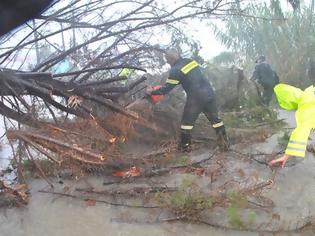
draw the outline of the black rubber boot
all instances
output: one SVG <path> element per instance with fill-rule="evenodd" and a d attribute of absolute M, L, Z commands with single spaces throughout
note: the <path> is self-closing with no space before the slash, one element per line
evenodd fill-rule
<path fill-rule="evenodd" d="M 185 131 L 181 130 L 180 138 L 180 142 L 178 146 L 178 150 L 182 152 L 187 152 L 187 153 L 191 152 L 191 135 L 190 131 Z"/>
<path fill-rule="evenodd" d="M 221 127 L 215 128 L 215 129 L 217 136 L 217 144 L 219 147 L 221 151 L 227 151 L 229 150 L 229 146 L 230 146 L 229 140 L 226 133 L 225 128 L 224 126 L 219 126 Z"/>

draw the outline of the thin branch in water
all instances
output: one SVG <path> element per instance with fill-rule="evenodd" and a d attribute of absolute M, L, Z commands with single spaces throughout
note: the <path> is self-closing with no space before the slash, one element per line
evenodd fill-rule
<path fill-rule="evenodd" d="M 42 169 L 40 165 L 37 161 L 38 160 L 35 160 L 31 152 L 28 147 L 28 145 L 25 145 L 25 147 L 27 151 L 27 153 L 30 158 L 38 170 L 42 178 L 49 184 L 51 188 L 54 188 L 54 185 L 52 183 L 47 177 Z"/>
<path fill-rule="evenodd" d="M 100 203 L 104 203 L 109 205 L 121 207 L 136 208 L 150 209 L 159 208 L 159 206 L 151 206 L 133 205 L 125 204 L 112 202 L 104 200 L 95 199 L 89 198 L 85 198 L 81 196 L 78 196 L 66 193 L 55 192 L 43 190 L 39 190 L 40 193 L 45 193 L 57 195 L 61 196 L 68 197 L 75 199 L 86 201 L 89 200 L 94 201 Z"/>

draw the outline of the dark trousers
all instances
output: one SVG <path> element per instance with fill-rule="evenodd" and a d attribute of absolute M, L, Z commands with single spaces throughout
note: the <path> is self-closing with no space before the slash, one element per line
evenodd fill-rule
<path fill-rule="evenodd" d="M 204 113 L 205 114 L 207 118 L 215 129 L 217 133 L 222 131 L 221 130 L 225 132 L 224 126 L 221 119 L 218 116 L 218 112 L 215 99 L 211 99 L 203 101 L 195 98 L 188 97 L 185 105 L 184 110 L 182 117 L 181 134 L 181 146 L 190 145 L 191 141 L 191 131 L 200 113 Z"/>
<path fill-rule="evenodd" d="M 263 85 L 264 90 L 263 91 L 262 98 L 262 102 L 266 105 L 268 106 L 272 98 L 274 92 L 273 89 L 274 86 L 271 86 Z"/>
<path fill-rule="evenodd" d="M 215 124 L 221 122 L 221 120 L 218 116 L 218 112 L 215 99 L 208 100 L 204 101 L 201 101 L 197 99 L 192 98 L 188 98 L 185 105 L 182 117 L 182 125 L 184 125 L 193 126 L 200 113 L 204 113 L 209 121 L 212 123 L 210 124 Z"/>

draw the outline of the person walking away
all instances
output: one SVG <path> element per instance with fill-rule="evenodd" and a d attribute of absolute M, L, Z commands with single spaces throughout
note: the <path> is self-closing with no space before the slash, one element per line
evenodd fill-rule
<path fill-rule="evenodd" d="M 263 90 L 262 99 L 262 103 L 267 106 L 268 106 L 272 98 L 274 86 L 279 83 L 279 78 L 277 74 L 266 61 L 266 57 L 262 55 L 256 60 L 256 64 L 255 68 L 251 77 L 251 80 L 258 84 L 262 86 Z"/>

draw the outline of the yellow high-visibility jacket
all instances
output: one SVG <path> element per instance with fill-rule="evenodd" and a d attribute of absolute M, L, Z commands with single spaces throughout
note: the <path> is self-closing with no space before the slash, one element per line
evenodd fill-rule
<path fill-rule="evenodd" d="M 128 77 L 130 74 L 130 70 L 128 68 L 124 68 L 120 71 L 119 76 L 124 76 Z"/>
<path fill-rule="evenodd" d="M 288 145 L 286 149 L 285 154 L 293 156 L 304 157 L 306 149 L 308 139 L 310 132 L 315 126 L 315 87 L 311 86 L 305 89 L 304 91 L 298 88 L 285 84 L 279 84 L 274 87 L 274 91 L 276 95 L 279 105 L 283 108 L 287 110 L 296 110 L 295 116 L 296 120 L 297 127 L 293 131 L 290 137 Z"/>
<path fill-rule="evenodd" d="M 123 68 L 118 75 L 120 76 L 124 76 L 128 77 L 131 76 L 134 72 L 134 70 L 132 69 L 127 68 Z"/>

